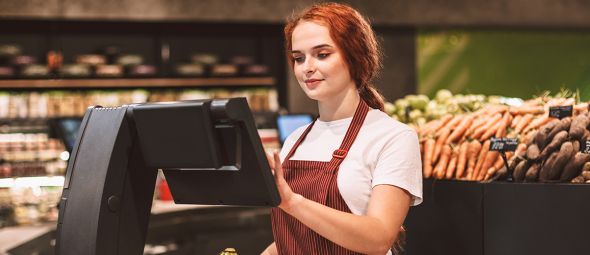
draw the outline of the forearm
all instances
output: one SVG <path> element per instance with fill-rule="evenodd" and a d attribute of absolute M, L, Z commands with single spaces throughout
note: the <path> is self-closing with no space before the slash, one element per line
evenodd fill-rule
<path fill-rule="evenodd" d="M 298 196 L 289 207 L 283 210 L 320 235 L 337 244 L 343 247 L 353 251 L 369 254 L 384 254 L 391 246 L 393 242 L 397 237 L 400 228 L 394 229 L 386 228 L 382 222 L 376 217 L 355 215 L 337 210 L 300 196 Z"/>

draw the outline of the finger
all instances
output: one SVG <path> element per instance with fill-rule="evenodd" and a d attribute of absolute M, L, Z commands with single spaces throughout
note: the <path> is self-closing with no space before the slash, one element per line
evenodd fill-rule
<path fill-rule="evenodd" d="M 269 163 L 270 168 L 274 170 L 275 164 L 274 160 L 273 155 L 272 156 L 269 152 L 265 152 L 265 154 Z"/>
<path fill-rule="evenodd" d="M 275 151 L 274 153 L 275 171 L 277 178 L 281 179 L 284 178 L 282 169 L 280 157 L 278 152 Z"/>

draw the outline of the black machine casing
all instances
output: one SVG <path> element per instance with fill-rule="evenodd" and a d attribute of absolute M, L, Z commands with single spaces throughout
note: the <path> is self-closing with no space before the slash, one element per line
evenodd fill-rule
<path fill-rule="evenodd" d="M 281 202 L 246 100 L 242 98 L 188 101 L 171 103 L 141 104 L 110 108 L 93 107 L 88 109 L 83 119 L 67 170 L 60 206 L 57 235 L 57 254 L 142 254 L 144 246 L 157 173 L 160 168 L 165 175 L 176 203 L 255 206 L 276 206 Z"/>

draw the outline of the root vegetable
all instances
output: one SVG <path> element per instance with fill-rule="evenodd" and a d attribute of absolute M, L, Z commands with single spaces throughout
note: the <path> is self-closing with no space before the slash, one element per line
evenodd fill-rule
<path fill-rule="evenodd" d="M 577 115 L 572 121 L 569 131 L 569 136 L 573 139 L 579 139 L 584 135 L 584 131 L 586 131 L 586 127 L 590 124 L 590 118 L 589 118 L 585 115 Z"/>
<path fill-rule="evenodd" d="M 567 162 L 561 174 L 560 180 L 563 181 L 568 181 L 579 175 L 582 171 L 582 167 L 586 162 L 590 161 L 590 154 L 586 154 L 581 152 L 577 152 L 572 159 Z"/>
<path fill-rule="evenodd" d="M 473 171 L 472 180 L 477 180 L 479 176 L 479 172 L 482 171 L 481 168 L 486 158 L 489 151 L 490 141 L 491 140 L 486 140 L 482 146 L 481 150 L 477 158 L 477 162 L 475 167 Z"/>
<path fill-rule="evenodd" d="M 526 174 L 530 166 L 529 163 L 529 161 L 525 160 L 523 160 L 519 162 L 514 169 L 513 175 L 514 181 L 519 182 L 520 182 L 524 181 Z"/>
<path fill-rule="evenodd" d="M 438 162 L 438 159 L 442 150 L 446 140 L 450 134 L 450 129 L 448 128 L 443 128 L 436 141 L 435 148 L 432 160 L 433 164 L 434 163 Z"/>
<path fill-rule="evenodd" d="M 572 119 L 571 117 L 567 117 L 560 120 L 558 125 L 554 128 L 551 131 L 548 135 L 547 137 L 548 141 L 551 141 L 555 136 L 558 133 L 565 130 L 565 131 L 569 131 L 571 123 L 572 123 Z"/>
<path fill-rule="evenodd" d="M 440 179 L 444 178 L 445 174 L 452 151 L 450 145 L 444 145 L 441 154 L 440 159 L 433 173 L 435 177 L 435 178 Z"/>
<path fill-rule="evenodd" d="M 543 166 L 540 175 L 540 179 L 544 181 L 549 180 L 555 180 L 559 178 L 561 174 L 566 163 L 572 158 L 573 154 L 573 144 L 570 142 L 564 142 L 561 146 L 560 150 L 552 154 L 547 160 Z"/>
<path fill-rule="evenodd" d="M 446 169 L 445 177 L 446 179 L 450 179 L 453 177 L 456 168 L 459 155 L 459 146 L 458 148 L 457 146 L 452 149 L 452 153 L 451 158 Z"/>
<path fill-rule="evenodd" d="M 467 116 L 463 118 L 463 119 L 453 131 L 449 136 L 445 142 L 445 143 L 449 143 L 458 141 L 466 132 L 468 128 L 472 125 L 473 121 L 473 117 L 469 116 Z"/>
<path fill-rule="evenodd" d="M 536 134 L 534 141 L 538 146 L 540 150 L 544 150 L 543 149 L 548 142 L 548 137 L 549 133 L 560 123 L 560 121 L 556 119 L 551 121 L 547 124 L 543 126 L 542 126 Z"/>
<path fill-rule="evenodd" d="M 435 144 L 435 140 L 431 138 L 427 140 L 426 140 L 424 144 L 424 148 L 423 167 L 423 174 L 424 178 L 430 178 L 432 175 L 433 168 L 432 164 L 432 158 L 434 151 Z"/>
<path fill-rule="evenodd" d="M 549 154 L 556 150 L 560 148 L 560 147 L 567 139 L 568 134 L 567 131 L 562 131 L 558 133 L 557 133 L 550 143 L 544 148 L 540 155 L 541 160 L 542 159 L 546 158 Z"/>
<path fill-rule="evenodd" d="M 534 116 L 533 114 L 525 114 L 516 126 L 514 130 L 515 133 L 520 134 L 529 123 L 533 120 Z"/>
<path fill-rule="evenodd" d="M 474 171 L 476 166 L 477 158 L 478 155 L 482 149 L 482 145 L 479 141 L 475 140 L 472 140 L 469 144 L 469 146 L 467 154 L 467 179 L 469 180 L 473 178 Z"/>
<path fill-rule="evenodd" d="M 540 168 L 540 164 L 539 163 L 535 163 L 531 165 L 527 171 L 525 177 L 525 182 L 536 182 L 539 177 Z"/>
<path fill-rule="evenodd" d="M 466 165 L 467 161 L 467 157 L 469 150 L 469 143 L 465 142 L 463 142 L 460 147 L 459 151 L 459 155 L 457 165 L 455 177 L 456 179 L 460 179 L 463 175 L 465 172 Z"/>
<path fill-rule="evenodd" d="M 537 161 L 540 157 L 540 151 L 537 144 L 532 144 L 527 148 L 526 153 L 527 160 L 528 159 L 532 161 Z"/>

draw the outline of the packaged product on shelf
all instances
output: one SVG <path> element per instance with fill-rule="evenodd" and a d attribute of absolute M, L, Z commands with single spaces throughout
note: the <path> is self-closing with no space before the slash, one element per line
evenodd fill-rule
<path fill-rule="evenodd" d="M 193 77 L 197 77 L 204 76 L 205 74 L 205 67 L 201 64 L 196 64 L 192 63 L 190 64 L 180 64 L 176 65 L 175 70 L 176 74 L 180 76 Z"/>
<path fill-rule="evenodd" d="M 27 55 L 17 55 L 19 56 L 15 56 L 12 61 L 12 64 L 18 66 L 25 66 L 32 65 L 37 63 L 37 59 L 35 57 Z"/>
<path fill-rule="evenodd" d="M 82 55 L 78 55 L 76 58 L 76 63 L 81 64 L 91 65 L 94 66 L 99 65 L 103 65 L 107 63 L 106 58 L 105 56 L 96 54 L 84 54 Z"/>
<path fill-rule="evenodd" d="M 146 77 L 155 76 L 157 73 L 157 69 L 155 66 L 151 65 L 137 65 L 126 68 L 128 69 L 128 70 L 127 74 L 133 77 Z"/>
<path fill-rule="evenodd" d="M 47 77 L 49 74 L 49 68 L 45 65 L 35 64 L 31 64 L 22 67 L 20 73 L 23 77 L 32 78 L 40 78 Z"/>
<path fill-rule="evenodd" d="M 229 64 L 217 64 L 212 66 L 211 71 L 211 76 L 227 77 L 228 76 L 237 76 L 238 74 L 238 67 L 237 65 Z"/>
<path fill-rule="evenodd" d="M 96 76 L 99 77 L 122 77 L 124 73 L 123 72 L 123 66 L 119 65 L 97 65 L 96 68 Z"/>
<path fill-rule="evenodd" d="M 133 66 L 142 65 L 144 61 L 142 56 L 134 54 L 126 54 L 118 57 L 116 61 L 116 64 L 124 66 Z"/>
<path fill-rule="evenodd" d="M 10 95 L 9 94 L 4 92 L 0 92 L 0 118 L 8 118 L 9 116 L 10 99 Z"/>
<path fill-rule="evenodd" d="M 15 69 L 13 67 L 5 66 L 0 66 L 0 78 L 9 78 L 15 75 Z"/>
<path fill-rule="evenodd" d="M 207 65 L 213 65 L 218 63 L 219 59 L 217 55 L 205 53 L 198 53 L 200 54 L 195 54 L 191 56 L 191 61 L 194 63 L 202 64 Z"/>

